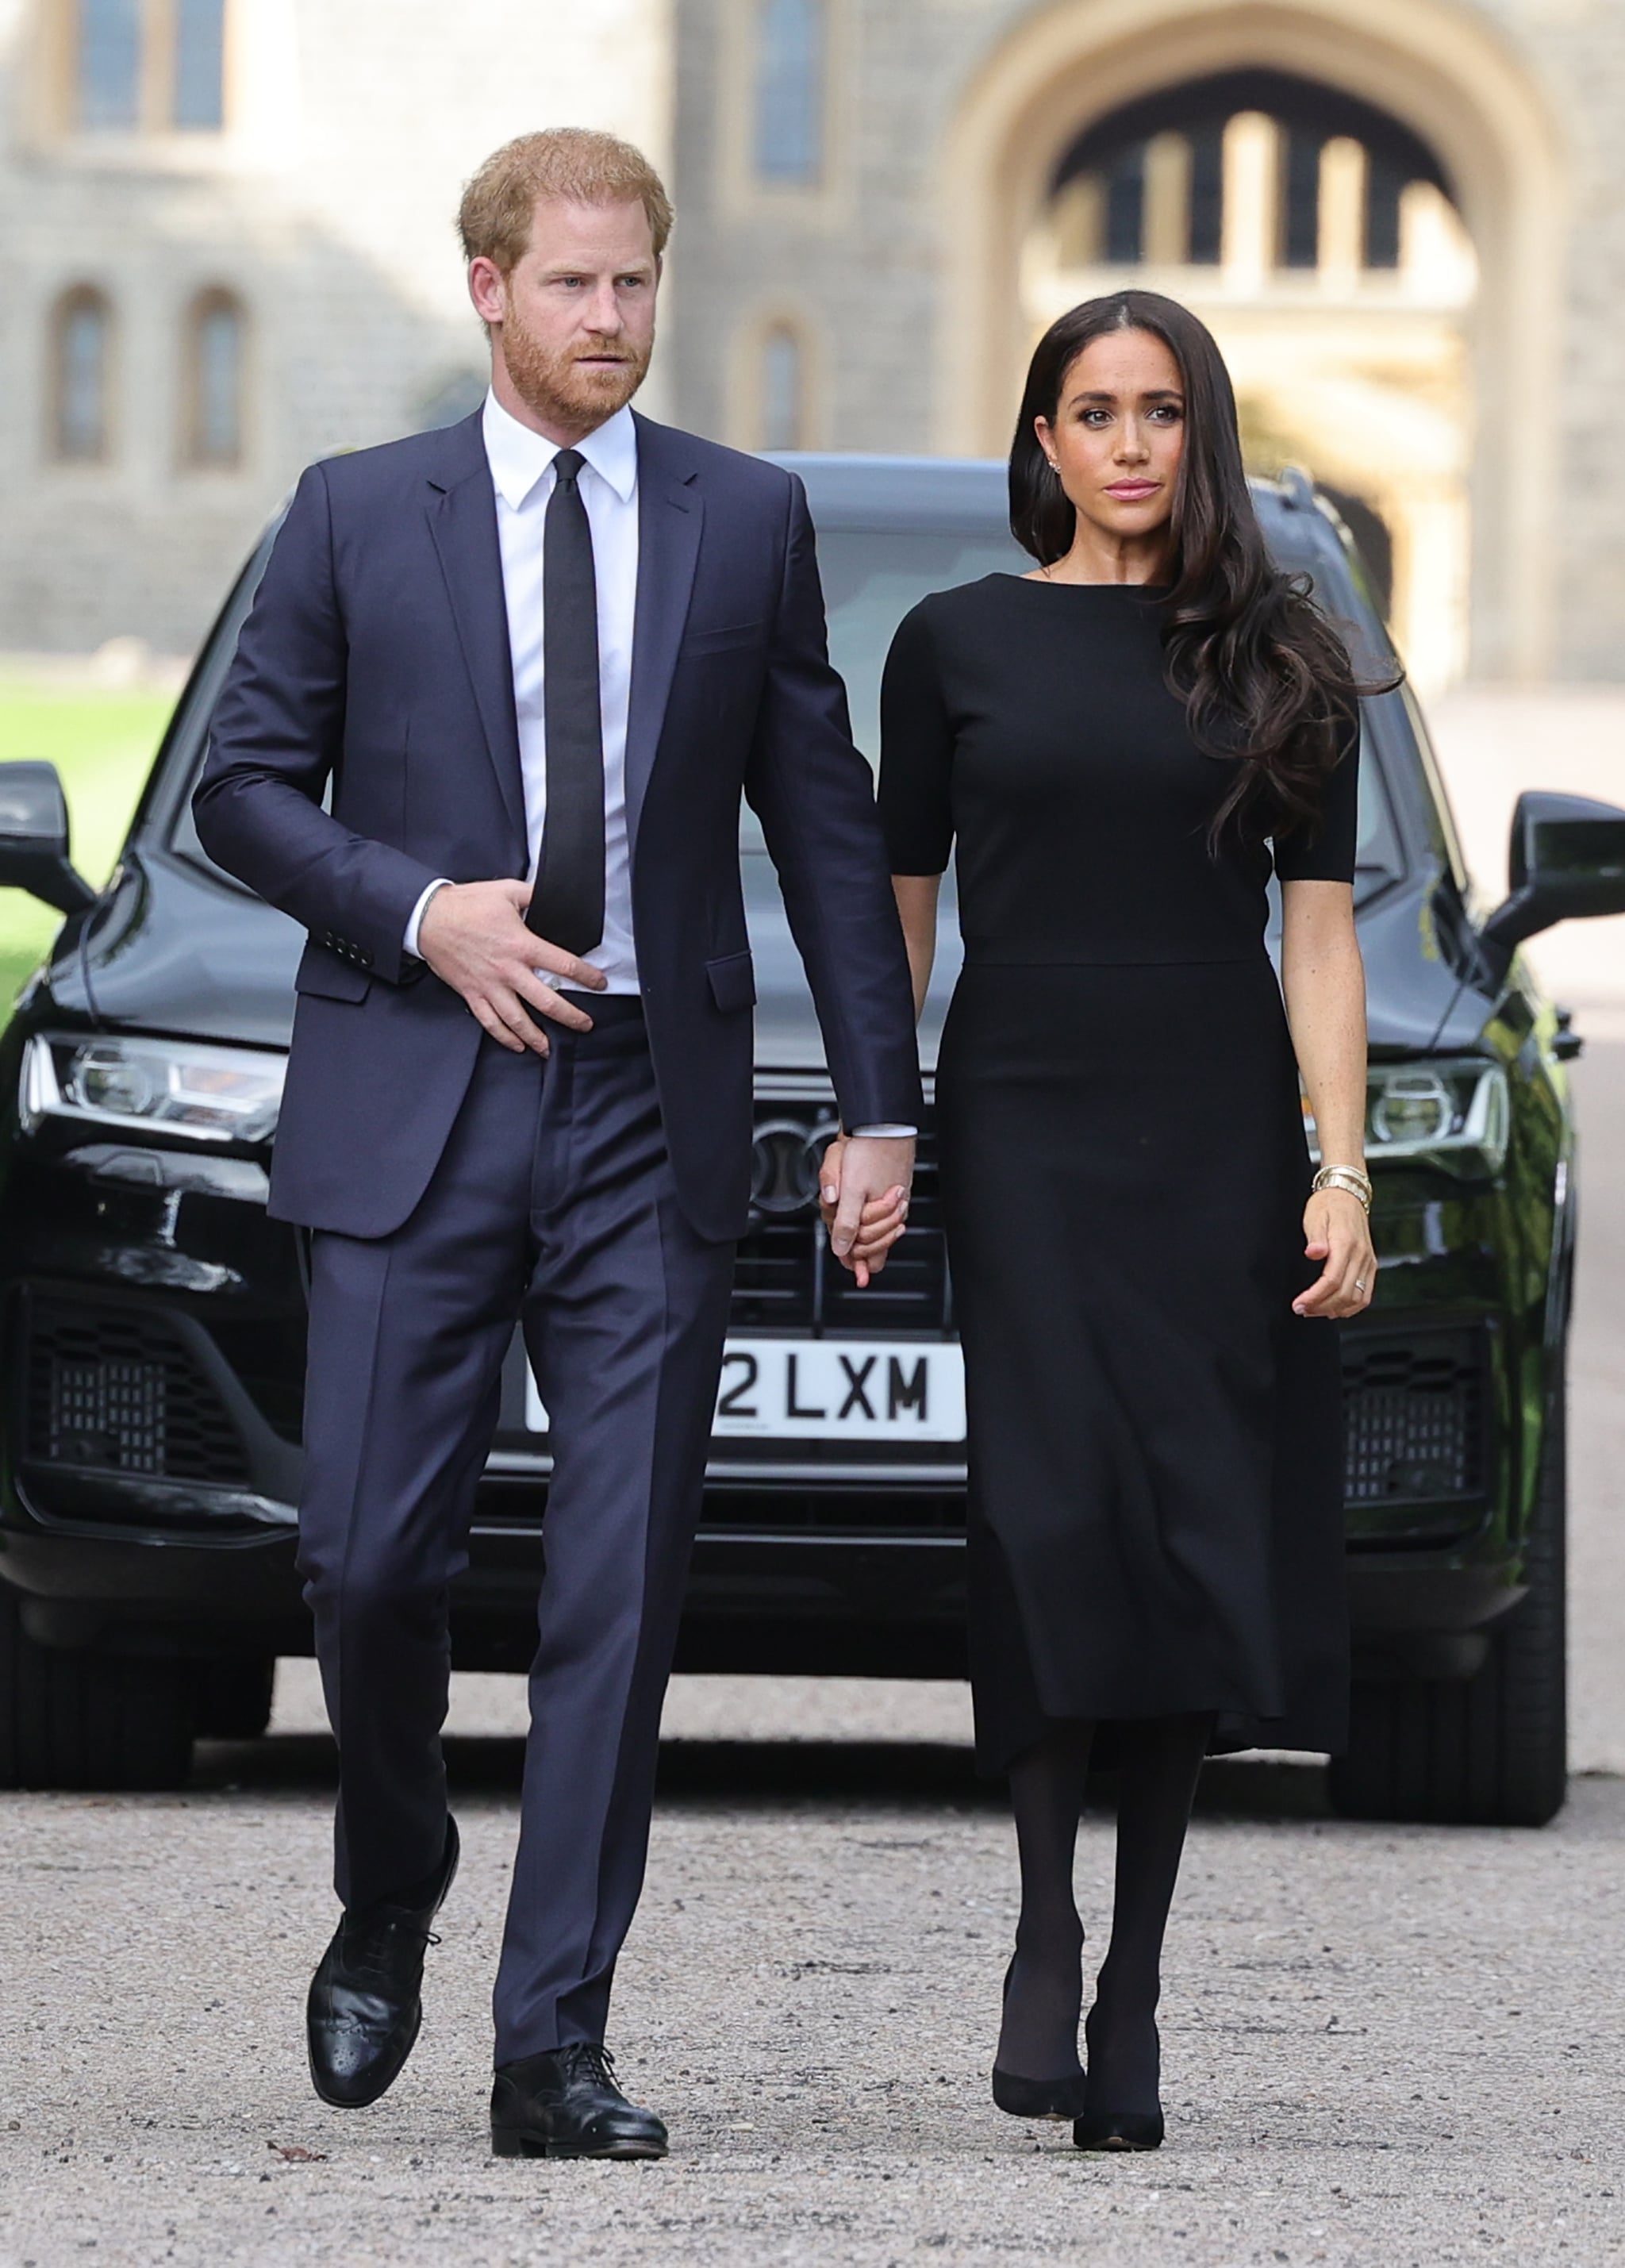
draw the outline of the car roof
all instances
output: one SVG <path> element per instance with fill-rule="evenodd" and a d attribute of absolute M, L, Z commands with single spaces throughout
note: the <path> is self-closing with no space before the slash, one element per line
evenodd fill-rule
<path fill-rule="evenodd" d="M 770 460 L 803 478 L 820 523 L 845 532 L 888 528 L 902 521 L 920 531 L 982 532 L 992 523 L 1008 526 L 1008 468 L 1003 460 L 807 452 L 775 452 Z M 1335 512 L 1303 471 L 1292 467 L 1279 480 L 1249 477 L 1248 489 L 1266 531 L 1296 551 L 1312 545 L 1329 556 L 1343 553 L 1347 535 Z"/>

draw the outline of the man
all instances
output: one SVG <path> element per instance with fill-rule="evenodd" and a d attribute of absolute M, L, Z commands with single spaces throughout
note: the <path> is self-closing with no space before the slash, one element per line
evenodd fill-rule
<path fill-rule="evenodd" d="M 341 1764 L 335 1883 L 344 1914 L 311 1987 L 308 2044 L 317 2091 L 335 2105 L 373 2102 L 393 2081 L 416 2036 L 424 1948 L 458 1861 L 438 1739 L 448 1686 L 447 1582 L 458 1572 L 516 1317 L 549 1414 L 553 1457 L 519 1842 L 496 1988 L 493 2146 L 503 2154 L 662 2155 L 665 2127 L 618 2090 L 604 2045 L 611 1978 L 643 1876 L 660 1713 L 699 1502 L 737 1240 L 747 1216 L 753 983 L 737 854 L 740 790 L 760 814 L 817 1005 L 848 1138 L 826 1180 L 840 1190 L 834 1248 L 864 1282 L 901 1229 L 920 1102 L 908 976 L 869 781 L 830 667 L 805 497 L 785 472 L 634 416 L 628 406 L 648 365 L 670 204 L 647 161 L 610 136 L 572 130 L 526 136 L 494 154 L 467 189 L 460 217 L 473 302 L 489 330 L 492 388 L 482 412 L 460 425 L 315 466 L 300 481 L 222 697 L 195 817 L 210 856 L 307 928 L 270 1209 L 312 1231 L 301 1565 Z"/>

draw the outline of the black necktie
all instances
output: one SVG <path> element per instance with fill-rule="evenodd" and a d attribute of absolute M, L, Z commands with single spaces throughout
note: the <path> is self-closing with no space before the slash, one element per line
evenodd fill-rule
<path fill-rule="evenodd" d="M 538 873 L 526 918 L 532 932 L 580 956 L 602 941 L 605 915 L 604 769 L 595 573 L 590 524 L 577 482 L 585 460 L 574 449 L 564 449 L 554 459 L 556 483 L 546 510 L 543 539 L 544 723 L 546 748 L 546 808 Z"/>

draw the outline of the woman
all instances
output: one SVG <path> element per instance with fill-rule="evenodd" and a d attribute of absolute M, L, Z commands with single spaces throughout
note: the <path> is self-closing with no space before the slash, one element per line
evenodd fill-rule
<path fill-rule="evenodd" d="M 939 880 L 955 839 L 966 959 L 944 1035 L 938 1091 L 945 1217 L 965 1352 L 969 1417 L 971 1653 L 980 1760 L 1011 1776 L 1022 1898 L 993 2080 L 996 2102 L 1018 2116 L 1072 2116 L 1080 2147 L 1151 2148 L 1163 2139 L 1156 2021 L 1161 1947 L 1201 1758 L 1212 1747 L 1338 1748 L 1346 1705 L 1338 1356 L 1327 1320 L 1362 1310 L 1376 1278 L 1362 1155 L 1365 1093 L 1364 977 L 1352 915 L 1357 751 L 1357 690 L 1345 648 L 1296 579 L 1271 566 L 1245 483 L 1232 387 L 1212 337 L 1189 313 L 1161 296 L 1130 291 L 1082 306 L 1056 322 L 1034 353 L 1011 461 L 1011 527 L 1039 566 L 931 596 L 901 623 L 885 674 L 880 799 L 918 1001 L 931 969 Z M 1072 1895 L 1072 1857 L 1091 1758 L 1121 1771 L 1113 1933 L 1077 2054 L 1083 1932 Z M 1281 985 L 1262 944 L 1272 858 L 1284 906 Z M 877 1204 L 857 1248 L 884 1250 L 901 1217 Z M 1300 1070 L 1326 1163 L 1311 1180 L 1298 1077 Z"/>

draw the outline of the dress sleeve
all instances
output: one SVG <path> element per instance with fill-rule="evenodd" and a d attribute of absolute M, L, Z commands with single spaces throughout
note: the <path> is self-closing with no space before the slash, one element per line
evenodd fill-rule
<path fill-rule="evenodd" d="M 1354 881 L 1358 836 L 1358 784 L 1361 731 L 1357 707 L 1346 713 L 1340 728 L 1337 762 L 1327 782 L 1320 814 L 1276 838 L 1274 850 L 1276 873 L 1281 880 Z"/>
<path fill-rule="evenodd" d="M 916 607 L 902 622 L 894 636 L 883 675 L 880 703 L 881 740 L 879 802 L 893 874 L 939 876 L 948 865 L 953 837 L 951 792 L 953 732 L 944 693 L 933 637 L 924 607 Z"/>

